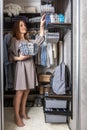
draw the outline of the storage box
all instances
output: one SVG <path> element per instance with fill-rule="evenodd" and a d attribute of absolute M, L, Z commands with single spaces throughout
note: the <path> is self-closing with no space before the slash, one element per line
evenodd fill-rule
<path fill-rule="evenodd" d="M 67 101 L 65 100 L 61 100 L 49 98 L 46 98 L 44 99 L 45 103 L 45 108 L 66 108 L 67 104 Z"/>
<path fill-rule="evenodd" d="M 48 123 L 66 123 L 67 121 L 67 116 L 61 115 L 57 115 L 49 114 L 45 113 L 45 122 Z"/>
<path fill-rule="evenodd" d="M 33 6 L 24 6 L 24 9 L 25 13 L 37 13 L 37 8 Z"/>
<path fill-rule="evenodd" d="M 39 75 L 39 82 L 50 82 L 50 76 L 52 75 L 43 74 L 41 75 Z"/>

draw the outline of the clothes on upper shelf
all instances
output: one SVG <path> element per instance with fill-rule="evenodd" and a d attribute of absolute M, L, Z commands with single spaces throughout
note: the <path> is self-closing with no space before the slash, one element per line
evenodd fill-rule
<path fill-rule="evenodd" d="M 8 13 L 9 16 L 15 15 L 13 16 L 19 15 L 20 11 L 22 11 L 22 10 L 21 6 L 17 4 L 9 3 L 10 4 L 6 4 L 4 7 L 4 13 Z"/>
<path fill-rule="evenodd" d="M 46 5 L 41 5 L 41 10 L 42 14 L 45 13 L 54 13 L 55 12 L 55 8 L 51 5 L 53 4 L 44 4 Z"/>

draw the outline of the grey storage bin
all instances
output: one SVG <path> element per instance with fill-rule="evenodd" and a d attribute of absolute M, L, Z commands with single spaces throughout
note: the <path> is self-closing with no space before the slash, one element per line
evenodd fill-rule
<path fill-rule="evenodd" d="M 49 99 L 50 98 L 45 98 L 45 108 L 66 108 L 67 101 L 65 100 L 52 99 L 51 98 Z"/>
<path fill-rule="evenodd" d="M 49 114 L 45 113 L 45 122 L 48 123 L 66 123 L 67 121 L 67 116 L 63 115 L 57 115 Z"/>

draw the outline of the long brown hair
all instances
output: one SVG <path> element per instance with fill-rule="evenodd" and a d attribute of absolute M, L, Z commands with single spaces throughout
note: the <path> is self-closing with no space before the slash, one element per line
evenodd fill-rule
<path fill-rule="evenodd" d="M 18 20 L 14 23 L 13 30 L 13 37 L 16 37 L 16 39 L 20 40 L 20 30 L 19 25 L 21 21 L 25 24 L 26 29 L 26 33 L 24 34 L 24 38 L 28 40 L 28 38 L 26 36 L 27 32 L 27 28 L 26 23 L 22 20 Z"/>

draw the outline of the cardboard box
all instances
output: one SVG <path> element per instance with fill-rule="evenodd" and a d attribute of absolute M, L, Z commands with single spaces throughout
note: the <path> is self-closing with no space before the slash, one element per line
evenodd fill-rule
<path fill-rule="evenodd" d="M 50 82 L 50 79 L 51 75 L 41 74 L 43 75 L 39 75 L 39 82 Z"/>

